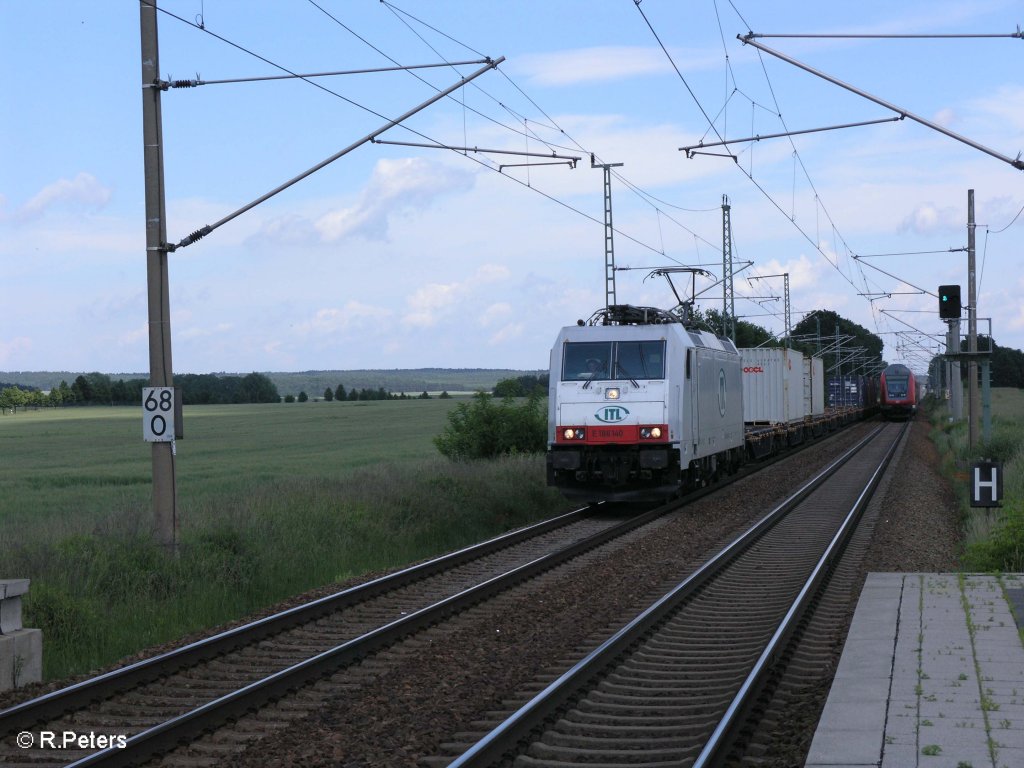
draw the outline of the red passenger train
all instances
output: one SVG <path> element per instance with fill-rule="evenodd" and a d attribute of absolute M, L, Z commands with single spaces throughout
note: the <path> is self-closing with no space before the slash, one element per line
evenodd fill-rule
<path fill-rule="evenodd" d="M 914 374 L 907 366 L 900 364 L 892 364 L 885 368 L 880 377 L 879 386 L 879 403 L 881 412 L 884 418 L 891 420 L 912 418 L 916 412 L 917 406 L 917 386 Z"/>

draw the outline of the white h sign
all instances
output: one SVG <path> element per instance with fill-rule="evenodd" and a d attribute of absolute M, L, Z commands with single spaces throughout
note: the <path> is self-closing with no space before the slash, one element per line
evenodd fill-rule
<path fill-rule="evenodd" d="M 980 462 L 972 465 L 971 484 L 971 507 L 999 507 L 1003 493 L 1002 462 Z"/>

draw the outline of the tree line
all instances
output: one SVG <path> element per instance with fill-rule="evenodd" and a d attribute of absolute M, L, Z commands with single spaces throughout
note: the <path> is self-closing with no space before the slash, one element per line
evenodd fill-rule
<path fill-rule="evenodd" d="M 1024 351 L 999 345 L 993 340 L 981 334 L 978 338 L 978 350 L 988 350 L 991 344 L 990 374 L 992 387 L 1005 387 L 1024 388 Z M 940 368 L 945 362 L 945 357 L 938 355 L 932 358 L 929 367 L 929 375 L 938 378 Z M 968 373 L 968 366 L 962 363 L 960 370 L 961 379 L 966 380 Z M 968 347 L 967 339 L 962 339 L 960 346 L 961 352 L 966 352 Z"/>
<path fill-rule="evenodd" d="M 327 402 L 396 400 L 417 399 L 431 399 L 431 395 L 425 390 L 418 395 L 409 395 L 404 392 L 395 393 L 380 387 L 376 389 L 362 388 L 358 389 L 354 388 L 347 390 L 344 385 L 339 383 L 336 388 L 326 388 L 323 393 L 323 400 Z M 305 391 L 300 391 L 296 399 L 300 402 L 305 402 L 309 399 Z M 451 396 L 446 390 L 438 396 L 442 399 L 447 399 Z M 285 402 L 290 402 L 290 395 L 285 397 Z"/>
<path fill-rule="evenodd" d="M 529 397 L 535 395 L 544 396 L 548 393 L 549 381 L 549 374 L 545 373 L 538 375 L 522 375 L 517 377 L 504 379 L 498 382 L 493 389 L 493 395 L 498 398 L 515 397 Z"/>
<path fill-rule="evenodd" d="M 41 389 L 10 385 L 0 385 L 0 408 L 14 412 L 20 407 L 51 407 L 75 405 L 139 405 L 142 401 L 142 389 L 150 384 L 146 379 L 114 379 L 106 374 L 94 372 L 77 376 L 70 386 L 65 379 L 47 393 Z M 282 398 L 272 381 L 263 374 L 253 373 L 245 376 L 221 376 L 214 374 L 185 374 L 175 377 L 175 385 L 180 388 L 183 404 L 279 403 Z"/>

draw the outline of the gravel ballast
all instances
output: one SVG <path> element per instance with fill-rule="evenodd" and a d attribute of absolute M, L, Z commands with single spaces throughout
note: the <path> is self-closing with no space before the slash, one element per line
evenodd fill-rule
<path fill-rule="evenodd" d="M 300 766 L 437 766 L 487 731 L 498 716 L 527 699 L 762 516 L 876 425 L 859 423 L 787 459 L 717 491 L 612 544 L 578 558 L 555 574 L 539 577 L 444 624 L 423 632 L 362 664 L 340 672 L 281 703 L 279 714 L 266 710 L 245 719 L 239 728 L 205 737 L 208 750 L 183 749 L 161 761 L 173 765 Z M 961 544 L 960 514 L 957 500 L 939 471 L 939 456 L 928 436 L 928 422 L 918 419 L 880 491 L 880 510 L 874 522 L 874 533 L 861 564 L 860 583 L 868 571 L 955 571 Z M 756 765 L 799 765 L 818 718 L 841 647 L 841 637 L 813 689 L 789 705 L 784 718 L 788 731 L 778 736 Z M 852 616 L 858 590 L 853 589 L 846 610 Z M 338 584 L 317 591 L 316 597 L 339 589 Z M 277 727 L 260 728 L 259 722 L 277 722 Z"/>
<path fill-rule="evenodd" d="M 230 762 L 234 765 L 415 766 L 441 763 L 430 757 L 452 753 L 445 744 L 462 744 L 485 731 L 488 713 L 504 711 L 520 702 L 633 616 L 668 583 L 676 581 L 764 513 L 767 503 L 778 503 L 803 479 L 811 476 L 867 430 L 869 425 L 857 425 L 805 452 L 706 497 L 619 545 L 615 553 L 595 553 L 579 559 L 569 577 L 538 579 L 504 596 L 498 618 L 493 608 L 471 611 L 447 627 L 428 632 L 357 687 L 327 698 L 316 713 L 252 747 Z M 894 469 L 897 480 L 888 483 L 874 537 L 862 570 L 938 571 L 955 569 L 960 545 L 959 515 L 955 499 L 938 471 L 938 456 L 927 436 L 927 422 L 916 421 Z M 823 702 L 809 696 L 791 722 L 808 731 L 790 740 L 798 746 L 808 740 Z M 795 757 L 791 747 L 778 765 L 792 765 Z M 822 697 L 827 691 L 828 680 L 821 681 Z"/>

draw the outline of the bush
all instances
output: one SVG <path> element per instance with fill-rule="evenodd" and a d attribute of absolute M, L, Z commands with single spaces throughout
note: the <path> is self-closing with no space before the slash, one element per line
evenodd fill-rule
<path fill-rule="evenodd" d="M 475 394 L 473 404 L 461 403 L 448 415 L 448 423 L 441 435 L 433 440 L 441 454 L 455 460 L 486 459 L 504 455 L 543 452 L 546 446 L 547 423 L 540 396 L 534 395 L 521 405 L 516 406 L 510 397 L 495 405 L 492 395 L 482 392 Z"/>

